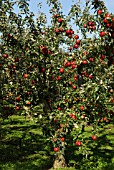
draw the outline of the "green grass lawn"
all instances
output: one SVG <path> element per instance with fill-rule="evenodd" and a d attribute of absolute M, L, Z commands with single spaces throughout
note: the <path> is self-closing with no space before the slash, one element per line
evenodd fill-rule
<path fill-rule="evenodd" d="M 8 120 L 6 120 L 0 124 L 0 170 L 46 170 L 51 169 L 54 158 L 53 148 L 52 148 L 50 143 L 47 141 L 45 136 L 43 136 L 41 128 L 38 126 L 33 122 L 26 119 L 22 116 L 13 116 Z M 66 151 L 66 158 L 69 168 L 63 168 L 66 170 L 76 170 L 74 169 L 83 170 L 104 170 L 108 169 L 109 170 L 113 170 L 114 168 L 114 125 L 110 124 L 109 124 L 107 125 L 106 125 L 104 131 L 101 127 L 101 130 L 98 135 L 98 140 L 96 141 L 92 141 L 91 138 L 91 127 L 86 127 L 85 131 L 87 138 L 86 142 L 87 146 L 86 148 L 88 152 L 86 156 L 85 154 L 83 158 L 82 159 L 82 154 L 81 149 L 78 151 L 75 146 L 69 147 Z"/>

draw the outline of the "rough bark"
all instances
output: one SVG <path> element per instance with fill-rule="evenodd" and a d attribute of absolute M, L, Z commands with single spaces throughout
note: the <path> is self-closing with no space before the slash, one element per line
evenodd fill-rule
<path fill-rule="evenodd" d="M 62 168 L 66 167 L 67 166 L 66 163 L 64 156 L 62 154 L 58 154 L 55 159 L 53 165 L 53 169 Z"/>

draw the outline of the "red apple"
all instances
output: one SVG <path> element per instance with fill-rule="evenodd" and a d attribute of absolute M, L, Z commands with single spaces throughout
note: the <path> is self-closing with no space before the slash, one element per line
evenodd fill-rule
<path fill-rule="evenodd" d="M 100 32 L 100 37 L 106 36 L 104 35 L 107 34 L 103 31 Z"/>
<path fill-rule="evenodd" d="M 30 101 L 26 101 L 27 106 L 28 105 L 31 105 L 31 102 Z"/>
<path fill-rule="evenodd" d="M 41 72 L 44 73 L 45 72 L 45 68 L 41 68 Z"/>
<path fill-rule="evenodd" d="M 71 66 L 71 62 L 68 61 L 68 62 L 64 65 L 68 67 Z"/>
<path fill-rule="evenodd" d="M 20 102 L 21 96 L 18 96 L 15 100 L 18 102 Z"/>
<path fill-rule="evenodd" d="M 58 14 L 54 14 L 54 18 L 58 18 L 59 15 Z"/>
<path fill-rule="evenodd" d="M 57 27 L 55 30 L 55 33 L 59 34 L 57 33 L 59 33 L 59 29 Z"/>
<path fill-rule="evenodd" d="M 79 46 L 80 45 L 76 44 L 74 46 L 75 49 L 79 48 Z"/>
<path fill-rule="evenodd" d="M 105 13 L 105 17 L 109 17 L 110 19 L 111 15 L 112 14 L 107 13 L 106 15 Z"/>
<path fill-rule="evenodd" d="M 95 61 L 94 60 L 94 58 L 90 57 L 89 60 L 91 62 Z"/>
<path fill-rule="evenodd" d="M 105 55 L 103 53 L 100 58 L 102 60 L 106 59 L 105 58 Z"/>
<path fill-rule="evenodd" d="M 81 146 L 82 144 L 82 142 L 78 140 L 75 142 L 76 147 L 77 146 Z"/>
<path fill-rule="evenodd" d="M 55 78 L 57 79 L 55 80 L 60 81 L 61 79 L 61 77 L 59 76 Z"/>
<path fill-rule="evenodd" d="M 108 22 L 108 21 L 105 17 L 103 21 L 106 25 Z"/>
<path fill-rule="evenodd" d="M 72 85 L 72 81 L 69 81 L 69 85 Z"/>
<path fill-rule="evenodd" d="M 84 65 L 88 64 L 88 61 L 87 60 L 83 60 L 82 63 Z"/>
<path fill-rule="evenodd" d="M 87 24 L 84 24 L 84 28 L 87 28 Z"/>
<path fill-rule="evenodd" d="M 97 140 L 97 136 L 95 135 L 93 135 L 92 138 L 93 140 Z"/>
<path fill-rule="evenodd" d="M 8 54 L 3 54 L 3 56 L 5 59 L 8 58 Z"/>
<path fill-rule="evenodd" d="M 84 111 L 83 110 L 85 109 L 84 106 L 80 106 L 80 110 Z"/>
<path fill-rule="evenodd" d="M 58 31 L 63 32 L 63 28 L 62 27 L 58 29 L 60 30 Z"/>
<path fill-rule="evenodd" d="M 102 10 L 97 10 L 97 14 L 100 15 L 102 14 Z"/>
<path fill-rule="evenodd" d="M 42 53 L 44 54 L 48 54 L 48 50 L 46 46 L 43 46 L 42 49 Z"/>
<path fill-rule="evenodd" d="M 72 88 L 75 89 L 78 87 L 76 85 L 72 85 Z"/>
<path fill-rule="evenodd" d="M 58 152 L 60 150 L 59 147 L 54 147 L 54 152 Z"/>
<path fill-rule="evenodd" d="M 71 34 L 71 30 L 69 29 L 70 30 L 66 30 L 66 34 L 68 35 Z"/>
<path fill-rule="evenodd" d="M 72 64 L 71 68 L 72 66 L 72 69 L 76 68 L 76 64 Z"/>
<path fill-rule="evenodd" d="M 61 108 L 60 107 L 57 108 L 60 112 Z"/>
<path fill-rule="evenodd" d="M 77 41 L 76 39 L 76 44 L 80 45 L 81 40 L 80 42 L 79 38 Z"/>
<path fill-rule="evenodd" d="M 16 106 L 15 109 L 16 110 L 20 110 L 20 106 Z"/>
<path fill-rule="evenodd" d="M 58 22 L 61 23 L 62 23 L 63 19 L 62 21 L 62 18 L 58 18 Z"/>
<path fill-rule="evenodd" d="M 75 35 L 74 38 L 77 39 L 80 37 L 77 35 Z"/>
<path fill-rule="evenodd" d="M 60 73 L 64 73 L 64 68 L 60 68 Z"/>
<path fill-rule="evenodd" d="M 62 137 L 59 139 L 63 142 L 65 139 L 66 138 Z"/>
<path fill-rule="evenodd" d="M 28 74 L 24 74 L 24 78 L 28 78 L 29 75 Z"/>
<path fill-rule="evenodd" d="M 73 49 L 71 45 L 69 48 L 70 51 Z"/>
<path fill-rule="evenodd" d="M 74 34 L 74 32 L 75 31 L 71 30 L 71 34 Z"/>

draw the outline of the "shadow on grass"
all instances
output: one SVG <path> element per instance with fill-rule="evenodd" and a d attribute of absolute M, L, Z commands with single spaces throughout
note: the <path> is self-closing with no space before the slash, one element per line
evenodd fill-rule
<path fill-rule="evenodd" d="M 91 132 L 88 132 L 87 141 L 87 146 L 89 146 L 90 147 L 86 148 L 88 150 L 87 159 L 85 154 L 84 156 L 83 154 L 84 148 L 83 151 L 74 145 L 75 146 L 69 145 L 69 146 L 66 151 L 66 156 L 67 164 L 70 166 L 74 166 L 76 169 L 81 170 L 107 170 L 108 167 L 108 170 L 113 170 L 114 168 L 114 126 L 113 129 L 110 131 L 104 132 L 104 130 L 101 130 L 100 134 L 102 134 L 98 137 L 97 141 L 93 141 L 91 137 Z"/>
<path fill-rule="evenodd" d="M 51 145 L 46 142 L 46 139 L 41 132 L 41 129 L 36 128 L 33 126 L 27 126 L 21 127 L 17 125 L 14 127 L 10 126 L 5 128 L 5 127 L 0 130 L 1 135 L 0 144 L 0 169 L 3 170 L 30 170 L 28 169 L 35 170 L 46 170 L 52 167 L 52 157 L 51 153 L 50 155 Z"/>

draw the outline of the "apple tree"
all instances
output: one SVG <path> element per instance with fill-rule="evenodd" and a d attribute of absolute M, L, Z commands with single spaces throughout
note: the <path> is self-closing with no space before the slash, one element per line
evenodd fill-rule
<path fill-rule="evenodd" d="M 57 0 L 46 0 L 49 6 L 51 17 L 51 25 L 47 26 L 47 22 L 46 15 L 40 11 L 38 18 L 34 19 L 34 13 L 30 12 L 29 8 L 29 4 L 26 0 L 20 1 L 12 1 L 3 1 L 1 5 L 1 26 L 0 30 L 1 34 L 0 69 L 1 75 L 0 80 L 1 92 L 0 100 L 1 104 L 0 113 L 3 120 L 13 114 L 16 114 L 28 116 L 37 122 L 40 121 L 44 134 L 53 145 L 53 150 L 56 154 L 56 158 L 54 162 L 54 168 L 66 166 L 65 156 L 66 148 L 72 145 L 80 149 L 83 155 L 87 155 L 86 146 L 87 137 L 83 134 L 85 125 L 91 125 L 92 129 L 92 140 L 98 140 L 98 135 L 99 127 L 111 121 L 113 122 L 114 96 L 113 98 L 114 90 L 114 30 L 114 15 L 109 13 L 103 1 L 98 0 L 86 1 L 84 8 L 81 7 L 80 1 L 76 3 L 72 2 L 72 5 L 68 15 L 64 15 L 61 3 Z M 39 114 L 34 113 L 34 109 L 40 106 L 42 106 L 43 112 Z M 17 15 L 14 11 L 15 4 L 20 11 Z M 77 27 L 74 31 L 72 23 Z"/>

